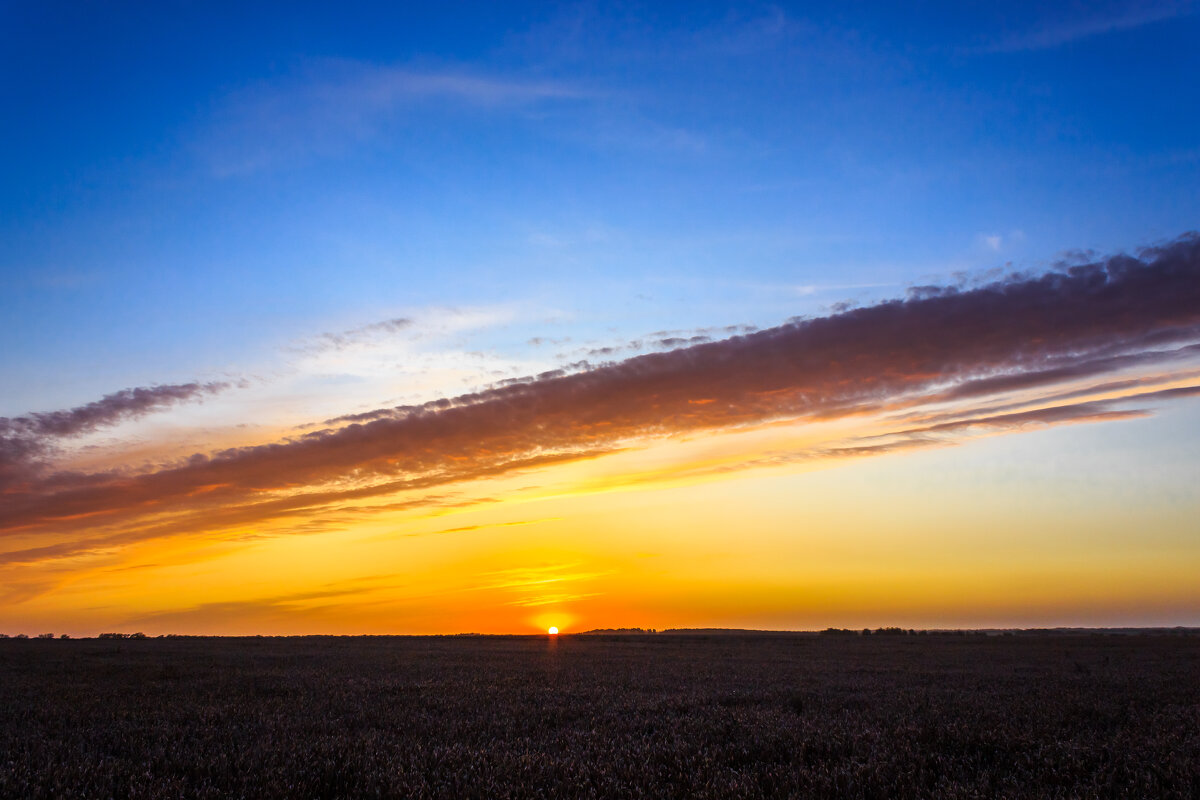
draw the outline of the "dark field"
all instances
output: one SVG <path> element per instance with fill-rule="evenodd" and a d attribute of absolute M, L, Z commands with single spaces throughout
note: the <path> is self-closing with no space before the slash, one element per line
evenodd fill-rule
<path fill-rule="evenodd" d="M 0 640 L 0 795 L 6 798 L 345 797 L 1200 797 L 1200 638 L 1192 636 L 675 636 L 660 634 L 622 637 L 519 637 L 79 640 Z"/>

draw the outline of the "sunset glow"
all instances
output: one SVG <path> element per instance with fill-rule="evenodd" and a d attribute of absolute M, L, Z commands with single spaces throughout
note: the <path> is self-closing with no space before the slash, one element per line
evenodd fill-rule
<path fill-rule="evenodd" d="M 835 8 L 734 6 L 648 10 L 357 7 L 297 16 L 284 30 L 262 10 L 229 27 L 201 8 L 78 9 L 68 21 L 35 4 L 7 14 L 5 151 L 0 439 L 0 632 L 238 634 L 524 633 L 574 634 L 593 629 L 1200 625 L 1200 235 L 1197 19 L 1191 12 L 962 10 L 899 21 L 885 5 L 851 20 Z"/>

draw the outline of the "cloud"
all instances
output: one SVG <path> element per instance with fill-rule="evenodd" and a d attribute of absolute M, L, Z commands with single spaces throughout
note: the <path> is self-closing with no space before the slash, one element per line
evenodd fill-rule
<path fill-rule="evenodd" d="M 531 608 L 554 604 L 562 604 L 587 597 L 596 596 L 597 592 L 563 591 L 569 587 L 563 585 L 591 581 L 609 574 L 602 571 L 579 571 L 573 562 L 535 567 L 525 567 L 488 572 L 480 576 L 484 582 L 467 589 L 471 591 L 501 591 L 518 596 L 506 601 L 507 605 Z"/>
<path fill-rule="evenodd" d="M 229 387 L 226 382 L 193 383 L 125 389 L 105 396 L 99 400 L 72 409 L 32 414 L 14 418 L 0 418 L 0 435 L 23 435 L 53 437 L 66 437 L 77 436 L 160 410 L 170 406 L 220 392 Z"/>
<path fill-rule="evenodd" d="M 611 454 L 617 450 L 597 448 L 586 452 L 531 455 L 524 459 L 462 467 L 451 475 L 440 473 L 398 478 L 361 486 L 332 485 L 284 495 L 272 495 L 233 485 L 200 487 L 168 504 L 138 502 L 135 497 L 151 498 L 154 491 L 118 476 L 100 474 L 90 485 L 87 476 L 69 475 L 61 480 L 50 479 L 42 484 L 64 502 L 75 503 L 76 512 L 54 515 L 60 526 L 40 526 L 40 531 L 67 537 L 53 543 L 0 553 L 0 564 L 27 564 L 72 556 L 107 552 L 135 542 L 195 531 L 221 531 L 223 536 L 240 539 L 259 537 L 241 532 L 267 521 L 281 523 L 291 533 L 328 531 L 327 523 L 347 525 L 362 517 L 383 512 L 427 508 L 458 508 L 495 502 L 492 498 L 459 499 L 430 491 L 452 482 L 467 482 Z M 108 499 L 117 499 L 124 490 L 127 514 L 87 509 L 98 496 L 79 489 L 100 486 L 116 490 Z M 405 492 L 421 493 L 417 498 L 367 507 L 345 504 Z M 0 535 L 30 529 L 10 517 L 0 524 Z M 40 514 L 36 501 L 24 511 Z M 168 507 L 167 515 L 154 513 Z M 94 536 L 93 531 L 109 531 Z M 119 505 L 108 511 L 122 510 Z M 333 519 L 321 520 L 332 513 Z"/>
<path fill-rule="evenodd" d="M 226 382 L 190 383 L 125 389 L 105 396 L 98 400 L 75 408 L 50 412 L 33 413 L 18 417 L 0 418 L 0 488 L 16 478 L 23 466 L 47 452 L 55 440 L 76 437 L 159 411 L 174 405 L 195 400 L 224 391 L 231 385 Z"/>
<path fill-rule="evenodd" d="M 406 537 L 418 537 L 436 534 L 462 533 L 508 527 L 516 527 L 539 524 L 549 521 L 555 521 L 562 518 L 552 517 L 548 518 L 526 520 L 518 520 L 502 522 L 475 524 L 442 529 L 428 533 L 417 533 L 405 534 Z"/>
<path fill-rule="evenodd" d="M 335 333 L 326 332 L 304 342 L 295 348 L 297 351 L 314 354 L 330 350 L 339 351 L 371 340 L 379 336 L 393 335 L 410 330 L 415 322 L 409 317 L 396 317 L 365 325 Z"/>
<path fill-rule="evenodd" d="M 1168 363 L 1172 361 L 1200 356 L 1200 345 L 1189 345 L 1171 350 L 1151 350 L 1086 360 L 1070 355 L 1062 359 L 1048 360 L 1045 368 L 1017 373 L 995 375 L 963 382 L 935 396 L 927 398 L 931 401 L 944 401 L 986 396 L 1095 376 L 1144 365 Z"/>
<path fill-rule="evenodd" d="M 1170 0 L 1166 2 L 1134 3 L 1121 7 L 1097 9 L 1093 7 L 1088 8 L 1088 12 L 1072 18 L 1046 19 L 1027 30 L 1004 37 L 993 43 L 980 48 L 979 52 L 1001 53 L 1050 49 L 1075 41 L 1100 35 L 1135 29 L 1150 24 L 1188 15 L 1194 12 L 1194 3 L 1189 0 Z"/>
<path fill-rule="evenodd" d="M 906 436 L 929 433 L 942 433 L 970 428 L 1008 429 L 1059 424 L 1065 422 L 1100 421 L 1138 418 L 1147 416 L 1148 412 L 1142 409 L 1124 410 L 1110 410 L 1110 404 L 1101 402 L 1087 402 L 1070 405 L 1050 407 L 990 416 L 974 417 L 941 423 L 904 432 Z"/>
<path fill-rule="evenodd" d="M 198 143 L 201 152 L 220 176 L 248 173 L 298 159 L 341 154 L 348 147 L 378 138 L 405 112 L 414 112 L 424 103 L 434 101 L 493 112 L 523 108 L 546 102 L 576 100 L 591 96 L 581 88 L 550 80 L 473 74 L 465 71 L 419 71 L 400 66 L 371 64 L 344 60 L 314 61 L 289 79 L 248 87 L 232 94 L 217 108 L 210 127 Z"/>
<path fill-rule="evenodd" d="M 682 468 L 677 463 L 658 470 L 601 478 L 596 485 L 605 489 L 643 487 L 654 484 L 678 482 L 682 478 L 691 481 L 710 479 L 750 470 L 853 457 L 875 456 L 927 448 L 959 445 L 979 435 L 1016 432 L 1059 425 L 1140 419 L 1150 415 L 1149 410 L 1117 408 L 1120 404 L 1136 401 L 1150 401 L 1181 397 L 1200 396 L 1200 385 L 1143 393 L 1107 402 L 1093 401 L 1029 409 L 1016 413 L 960 415 L 955 418 L 935 424 L 897 428 L 875 435 L 853 435 L 816 446 L 766 452 L 731 461 L 694 463 Z"/>
<path fill-rule="evenodd" d="M 910 424 L 894 435 L 914 441 L 1069 422 L 1125 419 L 1146 413 L 1086 402 L 1066 406 L 995 413 L 975 407 L 976 399 L 1012 391 L 1048 390 L 1074 378 L 1152 367 L 1190 357 L 1200 340 L 1200 237 L 1192 233 L 1166 245 L 1033 276 L 1015 276 L 980 287 L 916 292 L 909 297 L 566 374 L 556 373 L 457 397 L 371 412 L 352 421 L 269 444 L 232 448 L 138 474 L 32 475 L 0 496 L 0 535 L 53 533 L 67 543 L 81 534 L 152 537 L 303 515 L 318 516 L 352 500 L 437 487 L 592 457 L 665 437 L 734 430 L 773 422 L 887 414 L 931 404 L 960 403 L 960 418 Z M 1178 386 L 1142 398 L 1164 400 L 1193 392 Z M 840 445 L 879 451 L 884 442 L 863 440 Z"/>
<path fill-rule="evenodd" d="M 880 288 L 888 287 L 895 284 L 877 283 L 861 283 L 857 284 L 808 284 L 791 286 L 785 288 L 802 297 L 824 292 Z"/>
<path fill-rule="evenodd" d="M 119 622 L 114 627 L 148 628 L 152 630 L 187 631 L 197 629 L 204 630 L 214 624 L 227 631 L 252 629 L 270 622 L 278 624 L 304 620 L 310 624 L 320 619 L 325 611 L 342 604 L 352 598 L 361 604 L 363 598 L 375 593 L 381 586 L 352 581 L 342 586 L 328 585 L 314 590 L 253 599 L 203 603 L 183 608 L 138 615 Z"/>
<path fill-rule="evenodd" d="M 648 349 L 673 349 L 712 341 L 714 337 L 751 333 L 759 330 L 755 325 L 737 325 L 715 326 L 686 330 L 659 330 L 638 338 L 619 343 L 579 348 L 574 353 L 594 357 L 610 357 L 623 353 L 627 354 Z M 566 358 L 567 354 L 560 354 L 559 358 Z"/>

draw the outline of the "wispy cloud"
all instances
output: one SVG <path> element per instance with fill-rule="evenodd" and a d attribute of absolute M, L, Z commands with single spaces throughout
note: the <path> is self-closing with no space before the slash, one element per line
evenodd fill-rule
<path fill-rule="evenodd" d="M 1190 0 L 1170 0 L 1163 2 L 1121 4 L 1116 7 L 1098 7 L 1090 5 L 1078 7 L 1079 13 L 1072 16 L 1055 16 L 1040 21 L 1023 30 L 1009 34 L 979 48 L 977 52 L 1013 52 L 1050 49 L 1075 41 L 1105 34 L 1128 30 L 1194 13 L 1196 5 Z M 1057 10 L 1057 6 L 1046 6 Z"/>
<path fill-rule="evenodd" d="M 299 159 L 342 154 L 346 148 L 380 137 L 404 112 L 415 112 L 421 103 L 435 101 L 491 112 L 519 109 L 546 102 L 578 100 L 592 95 L 585 89 L 557 81 L 515 76 L 483 75 L 458 70 L 424 71 L 401 66 L 334 60 L 311 63 L 290 78 L 238 90 L 217 106 L 211 125 L 197 144 L 217 174 L 230 175 L 252 172 Z"/>
<path fill-rule="evenodd" d="M 886 288 L 895 284 L 875 283 L 858 283 L 856 284 L 806 284 L 793 286 L 791 289 L 797 296 L 808 296 L 824 292 L 840 291 L 860 289 L 871 289 Z"/>
<path fill-rule="evenodd" d="M 384 409 L 272 444 L 231 448 L 139 474 L 28 475 L 0 496 L 0 536 L 54 534 L 55 556 L 77 551 L 107 535 L 111 546 L 134 540 L 283 518 L 323 517 L 353 501 L 405 492 L 435 493 L 440 487 L 598 456 L 641 443 L 702 432 L 733 431 L 774 422 L 864 417 L 891 425 L 886 439 L 871 435 L 825 445 L 825 456 L 879 453 L 984 434 L 1075 422 L 1130 419 L 1150 412 L 1127 405 L 1191 396 L 1195 387 L 1152 388 L 1122 401 L 1047 402 L 1049 397 L 1079 377 L 1116 376 L 1194 361 L 1200 341 L 1200 236 L 1193 234 L 1137 255 L 1120 255 L 1035 276 L 1017 275 L 975 288 L 924 287 L 907 298 L 635 358 L 566 375 L 556 374 L 428 403 Z M 958 415 L 889 424 L 889 414 L 923 409 Z M 978 401 L 1016 391 L 1025 393 L 1020 403 L 1003 410 Z"/>
<path fill-rule="evenodd" d="M 379 336 L 392 335 L 408 331 L 413 325 L 413 319 L 405 317 L 396 317 L 334 333 L 330 332 L 323 333 L 298 345 L 296 349 L 303 352 L 319 352 L 327 350 L 342 350 L 354 345 L 369 341 Z"/>
<path fill-rule="evenodd" d="M 379 590 L 378 581 L 349 581 L 342 585 L 329 584 L 313 590 L 252 599 L 205 603 L 187 607 L 139 615 L 122 621 L 119 626 L 136 628 L 144 626 L 186 631 L 215 622 L 227 630 L 240 630 L 243 625 L 249 630 L 261 630 L 252 626 L 270 623 L 304 622 L 310 625 L 320 620 L 324 611 L 343 604 L 350 598 L 359 603 Z"/>
<path fill-rule="evenodd" d="M 558 357 L 563 360 L 580 356 L 610 360 L 614 357 L 649 350 L 670 350 L 710 342 L 719 337 L 740 334 L 752 333 L 758 330 L 757 326 L 742 324 L 738 325 L 716 326 L 682 330 L 661 330 L 648 333 L 635 339 L 599 345 L 584 346 L 568 353 L 560 353 Z M 579 365 L 584 366 L 588 365 L 588 361 L 581 361 Z M 539 344 L 543 343 L 539 341 L 530 343 Z"/>
<path fill-rule="evenodd" d="M 596 592 L 568 591 L 573 586 L 603 577 L 608 573 L 593 571 L 579 571 L 579 564 L 568 563 L 533 567 L 525 567 L 493 571 L 480 576 L 483 582 L 471 587 L 470 591 L 500 591 L 515 596 L 505 604 L 529 608 L 565 603 L 586 597 L 596 596 Z"/>
<path fill-rule="evenodd" d="M 978 235 L 977 240 L 982 248 L 993 253 L 999 253 L 1022 243 L 1025 239 L 1025 233 L 1020 230 L 1013 230 L 1006 234 L 996 232 L 982 233 Z"/>
<path fill-rule="evenodd" d="M 290 421 L 296 430 L 306 430 L 346 421 L 361 421 L 386 403 L 414 402 L 488 386 L 506 376 L 538 374 L 555 365 L 549 359 L 524 357 L 494 347 L 491 340 L 505 331 L 530 325 L 528 317 L 538 315 L 538 310 L 517 304 L 500 304 L 491 306 L 427 307 L 405 309 L 388 318 L 298 339 L 284 346 L 282 354 L 287 363 L 287 376 L 271 389 L 276 402 L 285 402 L 301 393 L 307 398 L 314 415 Z M 359 405 L 346 405 L 346 388 L 351 386 Z"/>
<path fill-rule="evenodd" d="M 460 533 L 511 527 L 518 527 L 539 524 L 550 521 L 555 521 L 562 518 L 553 517 L 551 518 L 524 520 L 518 520 L 485 524 L 477 524 L 447 528 L 432 532 L 438 534 Z M 415 533 L 406 535 L 417 537 L 431 534 Z"/>

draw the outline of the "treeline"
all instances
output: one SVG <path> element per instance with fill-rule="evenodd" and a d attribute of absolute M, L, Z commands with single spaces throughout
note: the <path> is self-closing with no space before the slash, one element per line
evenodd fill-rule
<path fill-rule="evenodd" d="M 0 633 L 0 639 L 7 639 L 11 638 L 18 639 L 29 639 L 30 637 L 24 633 L 16 634 L 15 636 L 11 636 L 5 633 Z M 55 635 L 52 633 L 43 633 L 37 635 L 35 638 L 44 640 L 49 639 L 54 639 Z M 64 633 L 57 638 L 64 639 L 69 639 L 71 638 L 68 634 Z"/>
<path fill-rule="evenodd" d="M 849 629 L 831 627 L 824 630 L 820 631 L 820 635 L 835 636 L 847 636 L 860 635 L 865 636 L 872 635 L 893 636 L 926 635 L 926 630 L 905 629 L 898 627 L 883 627 L 872 630 L 866 627 L 860 631 Z"/>
<path fill-rule="evenodd" d="M 146 634 L 142 632 L 127 633 L 123 632 L 107 632 L 98 634 L 95 638 L 109 640 L 118 639 L 122 640 L 129 639 L 135 639 L 142 640 L 152 638 Z M 160 634 L 153 638 L 162 639 L 230 638 L 218 636 L 207 637 L 188 634 Z M 52 633 L 41 633 L 32 638 L 45 640 L 58 638 L 64 640 L 74 638 L 67 633 L 63 633 L 57 636 Z M 0 639 L 30 639 L 31 637 L 23 633 L 12 635 L 5 633 L 0 633 Z M 242 637 L 243 638 L 266 638 L 262 636 Z M 86 639 L 91 637 L 81 637 Z"/>
<path fill-rule="evenodd" d="M 865 628 L 860 631 L 842 628 L 828 628 L 819 632 L 820 635 L 829 636 L 923 636 L 929 635 L 942 636 L 978 636 L 997 635 L 986 631 L 942 630 L 933 631 L 910 629 L 905 629 L 893 626 L 874 629 Z M 1012 635 L 1006 631 L 1001 635 Z"/>

